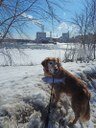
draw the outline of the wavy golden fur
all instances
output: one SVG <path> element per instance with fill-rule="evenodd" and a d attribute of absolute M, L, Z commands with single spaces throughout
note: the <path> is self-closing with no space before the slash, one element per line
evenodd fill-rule
<path fill-rule="evenodd" d="M 89 103 L 90 97 L 90 92 L 89 92 L 87 87 L 83 81 L 79 78 L 78 78 L 66 70 L 61 66 L 60 59 L 58 58 L 49 58 L 49 57 L 44 60 L 44 62 L 43 60 L 41 64 L 43 65 L 45 77 L 46 76 L 52 77 L 53 76 L 57 78 L 64 78 L 64 82 L 56 83 L 59 85 L 59 89 L 56 88 L 56 86 L 54 86 L 55 94 L 55 99 L 56 103 L 59 101 L 60 97 L 61 94 L 64 93 L 69 94 L 67 95 L 71 96 L 71 102 L 72 108 L 74 112 L 75 116 L 74 120 L 71 122 L 69 123 L 72 124 L 72 125 L 76 123 L 78 119 L 81 119 L 82 121 L 86 121 L 90 119 L 90 107 Z M 49 71 L 49 66 L 52 69 L 50 70 Z M 51 66 L 49 65 L 50 63 L 51 65 Z"/>

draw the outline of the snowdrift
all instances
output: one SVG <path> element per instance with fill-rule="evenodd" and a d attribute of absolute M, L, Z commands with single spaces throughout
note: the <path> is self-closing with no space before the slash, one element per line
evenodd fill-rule
<path fill-rule="evenodd" d="M 51 85 L 45 82 L 42 68 L 41 64 L 36 66 L 29 66 L 9 67 L 0 67 L 0 127 L 3 128 L 45 128 L 46 116 L 47 118 L 48 113 L 47 113 L 49 102 L 51 90 L 50 91 Z M 79 77 L 85 82 L 86 82 L 88 87 L 91 92 L 92 97 L 91 98 L 90 102 L 91 108 L 91 117 L 90 121 L 83 125 L 84 128 L 95 128 L 96 126 L 96 66 L 96 62 L 92 62 L 88 63 L 77 63 L 79 64 L 73 63 L 62 63 L 63 67 L 70 71 L 71 72 L 78 77 Z M 49 119 L 49 128 L 64 128 L 64 127 L 68 128 L 67 124 L 67 120 L 72 116 L 74 116 L 74 114 L 71 108 L 70 102 L 70 98 L 65 95 L 61 98 L 62 102 L 59 107 L 53 108 L 55 107 L 51 107 L 51 109 Z M 74 128 L 82 128 L 82 126 L 79 121 L 78 121 Z"/>

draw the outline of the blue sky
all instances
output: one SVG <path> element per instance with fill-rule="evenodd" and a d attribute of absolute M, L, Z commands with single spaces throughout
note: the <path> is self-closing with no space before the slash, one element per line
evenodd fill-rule
<path fill-rule="evenodd" d="M 39 21 L 44 25 L 45 31 L 47 34 L 48 37 L 51 30 L 53 32 L 53 36 L 57 36 L 59 37 L 63 32 L 67 32 L 69 31 L 71 36 L 73 36 L 77 33 L 78 29 L 75 27 L 77 26 L 75 26 L 69 22 L 66 21 L 71 21 L 73 16 L 74 16 L 75 12 L 80 13 L 83 7 L 82 2 L 82 0 L 69 0 L 69 2 L 65 3 L 66 4 L 62 6 L 64 6 L 64 10 L 63 11 L 59 9 L 54 10 L 56 11 L 56 12 L 63 20 L 60 21 L 60 23 L 54 23 L 54 26 L 52 26 L 52 24 L 46 21 L 41 21 L 43 20 Z M 36 32 L 41 31 L 41 28 L 36 25 L 33 23 L 29 23 L 27 27 L 25 28 L 28 33 L 27 35 L 28 37 L 26 38 L 34 39 L 35 39 L 36 33 Z M 15 37 L 18 38 L 19 38 L 18 34 L 15 33 Z M 58 4 L 59 0 L 55 0 L 53 1 L 57 1 Z M 43 3 L 42 6 L 44 6 Z M 27 14 L 30 15 L 32 14 Z M 27 37 L 23 37 L 25 38 Z"/>

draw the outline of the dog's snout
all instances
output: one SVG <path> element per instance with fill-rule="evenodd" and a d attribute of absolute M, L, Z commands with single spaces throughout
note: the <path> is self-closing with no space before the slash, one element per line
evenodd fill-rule
<path fill-rule="evenodd" d="M 58 69 L 54 69 L 54 74 L 57 74 L 58 73 Z"/>
<path fill-rule="evenodd" d="M 57 73 L 58 71 L 58 67 L 55 67 L 54 69 L 54 73 Z"/>
<path fill-rule="evenodd" d="M 53 67 L 56 69 L 58 69 L 58 66 L 56 65 Z"/>
<path fill-rule="evenodd" d="M 55 71 L 58 71 L 58 69 L 55 69 Z"/>

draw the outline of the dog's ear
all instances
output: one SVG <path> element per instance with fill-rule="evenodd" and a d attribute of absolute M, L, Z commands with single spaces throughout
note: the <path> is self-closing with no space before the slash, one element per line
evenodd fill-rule
<path fill-rule="evenodd" d="M 60 58 L 57 58 L 57 62 L 60 63 L 61 63 L 61 62 Z"/>
<path fill-rule="evenodd" d="M 57 58 L 57 61 L 60 66 L 61 66 L 61 59 L 59 58 Z"/>
<path fill-rule="evenodd" d="M 50 59 L 48 56 L 46 59 L 41 62 L 42 66 L 45 67 L 46 67 L 48 62 Z"/>
<path fill-rule="evenodd" d="M 41 62 L 41 63 L 44 68 L 46 65 L 46 59 Z"/>

